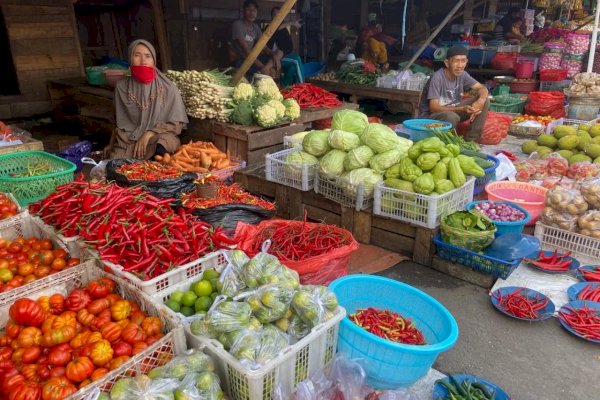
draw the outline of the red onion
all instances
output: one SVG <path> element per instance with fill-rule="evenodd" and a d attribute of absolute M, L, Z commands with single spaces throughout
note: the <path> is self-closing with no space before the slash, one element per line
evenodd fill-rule
<path fill-rule="evenodd" d="M 474 209 L 480 211 L 489 218 L 494 221 L 505 222 L 516 222 L 521 221 L 525 218 L 525 214 L 521 211 L 511 206 L 506 204 L 496 203 L 492 201 L 485 202 L 477 203 L 474 207 Z"/>

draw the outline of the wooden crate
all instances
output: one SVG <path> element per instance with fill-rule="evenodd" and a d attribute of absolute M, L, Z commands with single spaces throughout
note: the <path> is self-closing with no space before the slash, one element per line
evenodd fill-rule
<path fill-rule="evenodd" d="M 242 160 L 246 161 L 248 165 L 257 165 L 263 163 L 265 155 L 269 153 L 273 153 L 282 149 L 284 136 L 295 134 L 304 130 L 304 124 L 294 123 L 283 125 L 268 129 L 256 126 L 246 126 L 215 122 L 213 125 L 213 141 L 220 150 L 227 152 L 233 157 Z"/>
<path fill-rule="evenodd" d="M 12 146 L 0 147 L 0 154 L 7 154 L 15 152 L 24 151 L 44 151 L 44 144 L 40 141 L 32 138 L 26 143 L 21 144 Z"/>
<path fill-rule="evenodd" d="M 305 212 L 310 220 L 321 221 L 339 226 L 351 231 L 356 239 L 361 243 L 370 244 L 411 257 L 414 261 L 424 265 L 431 265 L 435 248 L 432 240 L 437 230 L 433 230 L 415 226 L 399 221 L 373 215 L 370 211 L 356 211 L 352 208 L 343 206 L 311 191 L 303 192 L 296 189 L 266 180 L 265 175 L 264 164 L 244 169 L 235 173 L 234 177 L 235 181 L 252 193 L 274 200 L 277 206 L 277 215 L 282 218 L 289 219 L 302 218 Z"/>

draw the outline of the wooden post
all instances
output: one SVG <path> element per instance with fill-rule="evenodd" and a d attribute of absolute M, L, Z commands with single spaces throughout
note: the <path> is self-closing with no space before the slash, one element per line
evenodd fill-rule
<path fill-rule="evenodd" d="M 164 18 L 162 10 L 162 3 L 158 0 L 150 0 L 152 6 L 154 18 L 155 32 L 159 48 L 158 50 L 160 54 L 161 62 L 161 69 L 165 71 L 171 68 L 171 64 L 170 55 L 167 38 L 167 33 L 165 27 Z"/>
<path fill-rule="evenodd" d="M 428 38 L 421 46 L 419 49 L 407 63 L 402 71 L 407 71 L 417 59 L 419 56 L 431 42 L 439 33 L 443 29 L 453 16 L 463 4 L 466 0 L 459 0 L 454 7 L 450 12 L 432 33 Z"/>
<path fill-rule="evenodd" d="M 296 0 L 286 0 L 277 14 L 268 26 L 258 41 L 254 46 L 240 67 L 233 76 L 232 81 L 233 85 L 237 84 L 255 61 L 271 37 L 276 31 L 296 2 Z"/>

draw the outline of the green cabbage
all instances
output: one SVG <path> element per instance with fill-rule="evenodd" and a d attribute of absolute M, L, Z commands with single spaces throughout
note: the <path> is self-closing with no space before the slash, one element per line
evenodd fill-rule
<path fill-rule="evenodd" d="M 332 119 L 331 130 L 340 130 L 348 132 L 354 133 L 359 136 L 361 136 L 366 127 L 369 125 L 368 118 L 366 115 L 358 111 L 350 110 L 342 110 L 335 113 Z"/>
<path fill-rule="evenodd" d="M 339 150 L 348 151 L 357 148 L 360 144 L 360 140 L 359 136 L 353 133 L 340 130 L 334 130 L 329 133 L 328 142 L 331 147 Z"/>
<path fill-rule="evenodd" d="M 344 170 L 349 171 L 359 168 L 367 167 L 369 164 L 369 162 L 374 155 L 375 154 L 371 148 L 365 145 L 356 148 L 348 152 L 344 161 Z"/>
<path fill-rule="evenodd" d="M 397 141 L 398 143 L 397 148 L 406 150 L 407 151 L 413 144 L 413 142 L 411 140 L 404 138 L 400 136 L 395 136 L 397 137 Z"/>
<path fill-rule="evenodd" d="M 376 171 L 369 168 L 359 168 L 351 171 L 344 175 L 350 185 L 347 190 L 351 196 L 356 196 L 359 185 L 362 184 L 364 188 L 364 195 L 367 197 L 372 196 L 374 192 L 375 185 L 383 181 L 383 176 Z"/>
<path fill-rule="evenodd" d="M 304 151 L 314 156 L 319 157 L 324 155 L 331 149 L 328 143 L 329 132 L 321 130 L 316 130 L 308 133 L 303 139 L 302 143 Z"/>
<path fill-rule="evenodd" d="M 310 154 L 303 151 L 297 151 L 288 155 L 285 159 L 286 164 L 285 167 L 285 171 L 288 177 L 292 179 L 301 180 L 302 178 L 303 165 L 314 165 L 318 164 L 319 160 L 315 157 Z"/>
<path fill-rule="evenodd" d="M 303 148 L 302 147 L 302 141 L 304 138 L 309 132 L 310 131 L 303 131 L 305 132 L 300 132 L 292 135 L 288 137 L 290 140 L 288 143 L 289 146 L 294 148 L 295 147 Z"/>
<path fill-rule="evenodd" d="M 370 160 L 369 165 L 373 170 L 383 173 L 389 168 L 398 163 L 401 158 L 402 158 L 403 154 L 399 149 L 393 149 L 386 152 L 376 155 Z"/>
<path fill-rule="evenodd" d="M 326 155 L 322 157 L 319 163 L 319 169 L 320 173 L 331 176 L 340 176 L 344 171 L 344 160 L 347 153 L 341 150 L 335 149 L 329 151 Z"/>
<path fill-rule="evenodd" d="M 361 138 L 363 142 L 377 153 L 382 153 L 394 149 L 398 144 L 398 138 L 395 132 L 387 126 L 382 124 L 372 123 L 367 126 Z"/>

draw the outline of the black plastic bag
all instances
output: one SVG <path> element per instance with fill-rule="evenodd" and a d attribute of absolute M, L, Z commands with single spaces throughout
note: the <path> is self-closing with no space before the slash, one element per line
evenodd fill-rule
<path fill-rule="evenodd" d="M 275 214 L 275 210 L 267 210 L 253 205 L 238 203 L 231 203 L 204 209 L 193 209 L 192 214 L 197 218 L 210 224 L 215 228 L 220 227 L 226 230 L 235 231 L 238 222 L 242 222 L 253 225 L 259 223 L 263 220 L 272 218 Z"/>
<path fill-rule="evenodd" d="M 197 179 L 197 174 L 191 173 L 185 173 L 176 178 L 171 178 L 153 181 L 149 181 L 131 180 L 116 171 L 119 166 L 141 161 L 134 159 L 116 159 L 109 161 L 106 167 L 106 178 L 110 181 L 115 181 L 118 185 L 127 187 L 132 186 L 140 186 L 152 195 L 158 198 L 179 198 L 182 193 L 188 193 L 196 190 L 195 180 Z"/>

